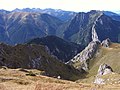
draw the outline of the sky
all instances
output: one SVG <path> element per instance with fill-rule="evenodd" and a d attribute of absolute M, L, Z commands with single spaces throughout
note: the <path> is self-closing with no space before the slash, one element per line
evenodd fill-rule
<path fill-rule="evenodd" d="M 119 6 L 120 2 L 119 4 L 120 1 L 118 0 L 0 0 L 0 9 L 11 10 L 15 9 L 16 8 L 22 9 L 23 8 L 39 8 L 43 9 L 47 8 L 60 9 L 70 11 L 74 11 L 78 12 L 82 11 L 97 10 L 115 11 L 119 11 L 120 9 L 120 4 Z"/>

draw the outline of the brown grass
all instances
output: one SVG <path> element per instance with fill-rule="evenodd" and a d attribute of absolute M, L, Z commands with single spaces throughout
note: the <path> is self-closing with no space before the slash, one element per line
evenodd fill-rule
<path fill-rule="evenodd" d="M 0 69 L 0 90 L 106 90 L 110 89 L 111 90 L 119 90 L 120 86 L 119 84 L 114 85 L 110 86 L 110 84 L 106 85 L 102 85 L 88 84 L 84 82 L 84 81 L 83 79 L 83 83 L 78 82 L 74 82 L 65 80 L 62 80 L 50 77 L 42 76 L 41 75 L 37 76 L 25 76 L 26 72 L 19 71 L 18 69 L 11 69 L 3 70 L 5 69 Z M 32 71 L 36 73 L 38 71 L 34 70 L 36 71 L 32 70 L 28 70 L 31 71 Z M 91 80 L 88 78 L 86 78 L 86 80 Z"/>

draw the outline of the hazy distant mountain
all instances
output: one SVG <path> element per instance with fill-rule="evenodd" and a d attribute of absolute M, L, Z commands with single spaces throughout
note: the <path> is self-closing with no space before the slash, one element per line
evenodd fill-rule
<path fill-rule="evenodd" d="M 80 45 L 66 41 L 62 39 L 55 36 L 46 36 L 48 37 L 38 38 L 34 39 L 28 42 L 28 44 L 31 44 L 44 45 L 48 47 L 50 51 L 50 53 L 57 57 L 57 58 L 63 62 L 66 62 L 72 58 L 79 52 L 83 49 L 81 45 L 81 48 Z"/>
<path fill-rule="evenodd" d="M 120 15 L 110 11 L 104 11 L 104 14 L 111 17 L 113 19 L 117 21 L 120 21 Z"/>
<path fill-rule="evenodd" d="M 49 8 L 47 9 L 33 8 L 32 9 L 28 8 L 23 8 L 25 9 L 16 9 L 11 12 L 34 12 L 39 13 L 37 12 L 44 13 L 45 13 L 56 17 L 62 20 L 63 21 L 67 21 L 73 18 L 76 14 L 76 12 L 69 11 L 65 11 L 60 9 L 53 9 Z"/>
<path fill-rule="evenodd" d="M 0 9 L 0 13 L 5 14 L 7 14 L 11 12 L 3 9 Z"/>
<path fill-rule="evenodd" d="M 66 11 L 58 9 L 57 10 L 53 9 L 45 9 L 44 8 L 43 13 L 46 13 L 54 16 L 62 20 L 63 21 L 67 21 L 73 18 L 76 14 L 76 12 L 68 11 Z"/>

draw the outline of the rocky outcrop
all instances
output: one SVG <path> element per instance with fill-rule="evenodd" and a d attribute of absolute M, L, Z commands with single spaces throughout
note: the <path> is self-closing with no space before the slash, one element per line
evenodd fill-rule
<path fill-rule="evenodd" d="M 101 64 L 99 67 L 98 72 L 95 79 L 94 83 L 97 84 L 105 84 L 106 83 L 105 79 L 102 78 L 103 75 L 105 75 L 109 74 L 113 72 L 112 68 L 108 65 L 106 64 Z"/>
<path fill-rule="evenodd" d="M 104 47 L 109 47 L 111 43 L 111 41 L 108 37 L 107 39 L 102 41 L 101 45 Z"/>
<path fill-rule="evenodd" d="M 102 64 L 99 66 L 98 73 L 97 75 L 102 76 L 100 75 L 105 75 L 110 73 L 113 72 L 112 68 L 108 65 L 106 64 Z"/>
<path fill-rule="evenodd" d="M 93 57 L 96 53 L 96 52 L 98 49 L 99 43 L 100 45 L 99 41 L 93 41 L 91 42 L 90 42 L 88 46 L 80 53 L 76 55 L 73 59 L 71 59 L 68 63 L 72 65 L 73 63 L 73 65 L 77 62 L 82 63 L 82 65 L 81 66 L 77 66 L 77 68 L 81 68 L 86 71 L 87 71 L 89 67 L 88 66 L 88 59 L 89 61 L 92 57 L 93 59 Z"/>

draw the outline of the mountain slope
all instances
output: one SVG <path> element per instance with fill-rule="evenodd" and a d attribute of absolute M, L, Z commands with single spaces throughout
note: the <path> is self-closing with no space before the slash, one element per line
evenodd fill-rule
<path fill-rule="evenodd" d="M 48 47 L 51 53 L 52 54 L 62 61 L 65 62 L 66 62 L 72 58 L 79 52 L 82 50 L 82 46 L 81 48 L 80 45 L 66 41 L 58 37 L 54 36 L 46 36 L 48 37 L 38 38 L 34 39 L 28 42 L 28 44 L 37 44 L 44 45 Z"/>
<path fill-rule="evenodd" d="M 48 76 L 55 76 L 55 77 L 59 76 L 63 79 L 75 80 L 76 79 L 81 77 L 83 75 L 78 71 L 72 67 L 68 65 L 66 65 L 50 55 L 45 47 L 40 45 L 21 45 L 11 46 L 3 44 L 0 44 L 0 66 L 6 66 L 10 68 L 19 68 L 32 69 L 36 69 L 45 71 L 45 73 L 44 74 Z"/>
<path fill-rule="evenodd" d="M 86 13 L 82 12 L 77 14 L 74 19 L 71 20 L 71 21 L 64 31 L 63 34 L 64 35 L 63 38 L 70 41 L 81 44 L 85 46 L 92 40 L 92 28 L 94 25 L 96 21 L 101 15 L 102 13 L 99 11 L 93 11 Z"/>
<path fill-rule="evenodd" d="M 73 18 L 69 24 L 67 24 L 62 32 L 63 38 L 69 41 L 70 41 L 81 44 L 82 45 L 87 46 L 89 43 L 90 42 L 94 39 L 95 41 L 95 39 L 99 39 L 101 41 L 107 38 L 111 38 L 109 39 L 113 42 L 120 42 L 119 40 L 120 38 L 119 36 L 120 32 L 120 22 L 117 21 L 112 19 L 112 18 L 106 15 L 102 12 L 100 11 L 95 11 L 93 10 L 87 13 L 81 12 L 83 13 L 79 13 L 74 17 L 76 18 Z"/>
<path fill-rule="evenodd" d="M 113 42 L 120 42 L 119 38 L 120 40 L 120 22 L 116 21 L 105 15 L 102 15 L 97 22 L 95 28 L 96 28 L 96 32 L 98 36 L 100 41 L 102 41 L 107 38 L 108 38 Z"/>
<path fill-rule="evenodd" d="M 2 26 L 2 24 L 0 25 L 2 29 L 1 30 L 0 34 L 3 34 L 7 39 L 2 40 L 6 43 L 13 44 L 19 43 L 23 43 L 31 39 L 39 37 L 42 37 L 46 35 L 55 35 L 56 31 L 58 27 L 58 26 L 62 24 L 62 21 L 54 17 L 47 14 L 36 13 L 26 12 L 11 12 L 13 13 L 6 14 L 0 18 L 0 19 L 3 18 L 3 20 L 4 24 Z M 3 37 L 0 38 L 2 39 L 5 37 L 1 38 Z M 10 40 L 7 40 L 8 39 Z"/>

